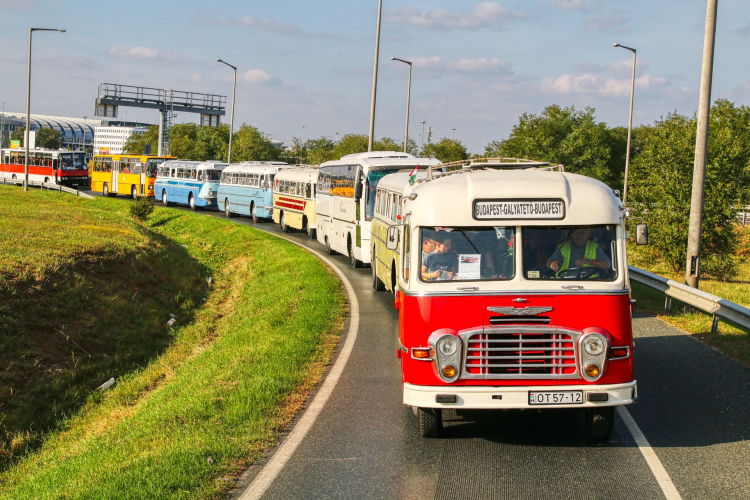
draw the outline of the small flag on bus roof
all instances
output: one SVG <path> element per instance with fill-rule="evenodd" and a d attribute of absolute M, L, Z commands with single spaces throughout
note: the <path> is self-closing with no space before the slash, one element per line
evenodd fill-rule
<path fill-rule="evenodd" d="M 413 186 L 416 180 L 416 177 L 419 166 L 417 165 L 410 174 L 409 181 L 409 185 L 412 186 Z"/>

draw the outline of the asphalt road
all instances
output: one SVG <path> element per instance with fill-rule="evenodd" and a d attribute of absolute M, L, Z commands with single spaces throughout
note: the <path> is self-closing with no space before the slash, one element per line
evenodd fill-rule
<path fill-rule="evenodd" d="M 400 365 L 396 358 L 398 321 L 391 293 L 372 291 L 370 269 L 353 269 L 342 255 L 331 259 L 342 270 L 355 288 L 360 307 L 360 327 L 354 348 L 340 380 L 320 416 L 263 498 L 272 499 L 307 498 L 406 498 L 466 499 L 511 498 L 589 499 L 664 498 L 663 491 L 619 415 L 610 443 L 593 445 L 584 438 L 584 413 L 575 410 L 517 411 L 453 411 L 444 413 L 445 430 L 441 439 L 420 439 L 413 413 L 401 403 Z M 683 499 L 750 498 L 750 371 L 690 336 L 651 317 L 634 317 L 636 374 L 639 384 L 639 403 L 628 407 Z M 237 222 L 280 234 L 278 226 L 270 222 L 255 224 L 248 218 L 233 218 Z M 320 252 L 322 247 L 302 233 L 284 235 Z M 249 470 L 244 479 L 247 485 L 262 468 L 262 463 Z"/>

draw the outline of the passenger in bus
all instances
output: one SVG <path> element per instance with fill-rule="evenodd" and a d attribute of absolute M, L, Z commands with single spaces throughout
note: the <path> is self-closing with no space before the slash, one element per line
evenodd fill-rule
<path fill-rule="evenodd" d="M 558 246 L 547 262 L 547 267 L 553 271 L 558 276 L 565 271 L 580 268 L 587 268 L 594 267 L 607 270 L 611 268 L 611 262 L 602 249 L 600 245 L 590 239 L 592 234 L 591 229 L 587 228 L 574 229 L 569 238 Z M 580 276 L 584 274 L 590 278 L 600 277 L 598 273 L 588 274 L 591 272 L 579 269 L 575 272 L 563 273 L 568 276 Z"/>
<path fill-rule="evenodd" d="M 435 230 L 424 228 L 422 235 L 422 261 L 424 262 L 425 258 L 430 254 L 434 253 L 436 249 L 436 242 L 434 238 Z"/>
<path fill-rule="evenodd" d="M 423 261 L 421 269 L 422 279 L 434 281 L 455 279 L 458 262 L 453 249 L 452 235 L 446 233 L 438 232 L 435 236 L 436 248 L 435 252 L 428 255 Z"/>

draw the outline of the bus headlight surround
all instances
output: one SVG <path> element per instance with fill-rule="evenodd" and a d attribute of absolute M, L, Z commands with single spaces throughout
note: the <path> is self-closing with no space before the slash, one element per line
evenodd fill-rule
<path fill-rule="evenodd" d="M 587 381 L 592 382 L 599 380 L 605 374 L 607 366 L 607 355 L 611 341 L 611 337 L 606 330 L 599 328 L 586 328 L 579 339 L 578 348 L 580 372 L 581 376 Z"/>
<path fill-rule="evenodd" d="M 597 335 L 590 335 L 584 340 L 583 345 L 585 350 L 588 354 L 593 356 L 597 356 L 601 355 L 604 351 L 605 343 L 601 337 Z"/>
<path fill-rule="evenodd" d="M 434 362 L 433 366 L 437 376 L 445 382 L 454 382 L 459 378 L 460 372 L 461 360 L 463 351 L 461 338 L 457 336 L 457 331 L 450 329 L 441 329 L 432 333 L 429 338 L 428 342 L 434 354 Z"/>

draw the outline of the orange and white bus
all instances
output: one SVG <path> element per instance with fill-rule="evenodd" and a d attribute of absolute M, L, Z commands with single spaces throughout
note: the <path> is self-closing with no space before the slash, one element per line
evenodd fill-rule
<path fill-rule="evenodd" d="M 285 169 L 276 174 L 273 195 L 273 220 L 281 226 L 282 231 L 288 232 L 292 229 L 306 231 L 310 239 L 316 238 L 316 186 L 319 171 L 317 167 L 305 165 L 300 167 Z"/>
<path fill-rule="evenodd" d="M 139 196 L 154 197 L 154 184 L 157 174 L 157 166 L 165 161 L 177 158 L 170 156 L 121 155 L 95 155 L 93 159 L 93 165 L 91 169 L 91 191 L 100 192 L 105 196 L 113 196 L 119 194 L 128 195 L 135 199 Z"/>
<path fill-rule="evenodd" d="M 29 180 L 42 182 L 50 184 L 57 184 L 70 187 L 75 186 L 89 186 L 89 174 L 86 164 L 86 153 L 78 152 L 40 148 L 29 149 Z M 0 154 L 0 177 L 11 179 L 23 179 L 25 175 L 25 149 L 1 149 Z"/>

